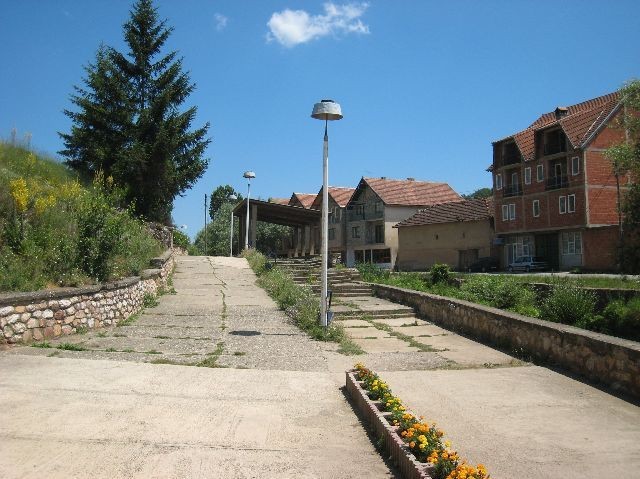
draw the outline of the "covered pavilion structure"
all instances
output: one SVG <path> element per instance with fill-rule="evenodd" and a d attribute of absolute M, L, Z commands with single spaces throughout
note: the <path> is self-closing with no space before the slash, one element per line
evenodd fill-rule
<path fill-rule="evenodd" d="M 320 244 L 316 244 L 313 228 L 319 225 L 322 213 L 318 210 L 286 205 L 259 200 L 249 199 L 249 247 L 256 247 L 257 221 L 292 227 L 293 231 L 293 237 L 287 243 L 284 250 L 276 253 L 290 257 L 306 256 L 320 253 Z M 233 210 L 233 214 L 239 222 L 240 228 L 240 250 L 244 249 L 247 201 L 242 201 L 237 204 Z"/>

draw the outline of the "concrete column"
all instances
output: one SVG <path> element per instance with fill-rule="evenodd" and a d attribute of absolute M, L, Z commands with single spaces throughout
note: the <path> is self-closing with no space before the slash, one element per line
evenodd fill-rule
<path fill-rule="evenodd" d="M 301 233 L 300 227 L 296 226 L 294 230 L 294 257 L 298 257 L 300 254 Z"/>
<path fill-rule="evenodd" d="M 240 251 L 244 250 L 245 229 L 245 225 L 244 216 L 238 216 L 237 218 L 236 216 L 239 226 L 239 241 L 238 246 Z"/>
<path fill-rule="evenodd" d="M 304 235 L 303 252 L 303 256 L 309 255 L 310 254 L 311 234 L 311 228 L 309 225 L 305 225 L 307 226 L 304 226 Z"/>
<path fill-rule="evenodd" d="M 256 249 L 257 227 L 257 205 L 252 205 L 250 212 L 250 247 Z"/>

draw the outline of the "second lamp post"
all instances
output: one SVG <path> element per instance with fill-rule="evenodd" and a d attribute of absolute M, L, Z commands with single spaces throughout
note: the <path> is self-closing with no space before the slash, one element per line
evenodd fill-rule
<path fill-rule="evenodd" d="M 253 171 L 246 171 L 242 176 L 247 179 L 248 185 L 247 201 L 246 212 L 246 218 L 245 241 L 245 250 L 248 250 L 249 246 L 249 236 L 250 214 L 249 210 L 250 204 L 250 183 L 251 179 L 257 177 Z"/>

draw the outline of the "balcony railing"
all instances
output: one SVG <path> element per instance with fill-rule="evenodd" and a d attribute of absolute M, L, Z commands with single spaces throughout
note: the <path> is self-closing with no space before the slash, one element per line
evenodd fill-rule
<path fill-rule="evenodd" d="M 523 194 L 523 192 L 521 184 L 517 183 L 516 184 L 506 185 L 504 186 L 503 191 L 503 195 L 504 197 L 508 197 L 519 196 Z"/>
<path fill-rule="evenodd" d="M 383 209 L 379 207 L 377 209 L 374 205 L 368 206 L 368 205 L 363 208 L 359 210 L 355 208 L 347 211 L 347 217 L 348 221 L 366 221 L 382 219 L 384 217 L 384 213 Z"/>
<path fill-rule="evenodd" d="M 559 176 L 554 176 L 547 178 L 546 183 L 546 190 L 552 190 L 557 189 L 564 188 L 568 186 L 568 177 L 564 175 Z"/>
<path fill-rule="evenodd" d="M 543 153 L 545 156 L 550 155 L 568 151 L 567 150 L 566 144 L 564 141 L 557 143 L 544 144 Z"/>

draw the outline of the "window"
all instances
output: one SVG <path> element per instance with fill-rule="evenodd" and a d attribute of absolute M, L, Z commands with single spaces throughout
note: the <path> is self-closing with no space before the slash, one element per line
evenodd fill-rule
<path fill-rule="evenodd" d="M 570 194 L 572 195 L 568 195 L 567 200 L 567 211 L 568 213 L 572 213 L 575 212 L 575 194 Z"/>
<path fill-rule="evenodd" d="M 359 226 L 353 226 L 352 229 L 352 238 L 360 238 L 360 230 Z"/>
<path fill-rule="evenodd" d="M 533 212 L 533 216 L 535 217 L 539 217 L 540 215 L 540 205 L 539 200 L 533 200 L 532 206 Z"/>
<path fill-rule="evenodd" d="M 375 226 L 375 242 L 378 243 L 384 243 L 384 226 L 385 225 L 381 224 Z"/>
<path fill-rule="evenodd" d="M 509 204 L 509 220 L 515 220 L 516 216 L 515 204 L 514 203 L 510 203 L 512 204 Z"/>
<path fill-rule="evenodd" d="M 331 228 L 329 229 L 328 230 L 328 239 L 330 240 L 334 240 L 335 238 L 335 228 Z"/>
<path fill-rule="evenodd" d="M 549 155 L 567 151 L 566 150 L 566 141 L 564 133 L 561 129 L 557 129 L 544 134 L 544 154 Z"/>
<path fill-rule="evenodd" d="M 380 201 L 376 201 L 374 205 L 374 209 L 375 213 L 379 213 L 383 211 L 383 203 Z"/>
<path fill-rule="evenodd" d="M 371 255 L 373 263 L 380 264 L 391 263 L 391 254 L 390 249 L 375 249 L 377 250 L 372 250 Z"/>
<path fill-rule="evenodd" d="M 559 199 L 559 214 L 565 214 L 567 211 L 567 197 L 565 196 L 560 196 Z"/>
<path fill-rule="evenodd" d="M 582 254 L 582 249 L 581 232 L 564 232 L 561 237 L 562 243 L 562 254 L 565 255 Z"/>
<path fill-rule="evenodd" d="M 514 188 L 517 189 L 518 181 L 518 174 L 517 172 L 513 172 L 511 176 L 511 183 Z"/>
<path fill-rule="evenodd" d="M 364 205 L 360 204 L 359 204 L 355 206 L 355 214 L 359 216 L 363 216 L 364 214 Z"/>
<path fill-rule="evenodd" d="M 580 170 L 580 158 L 578 157 L 573 157 L 571 161 L 571 165 L 572 175 L 574 176 L 579 174 Z"/>
<path fill-rule="evenodd" d="M 503 186 L 502 181 L 502 174 L 497 174 L 495 178 L 496 189 L 499 190 L 501 190 Z"/>
<path fill-rule="evenodd" d="M 504 221 L 508 221 L 509 217 L 509 207 L 506 203 L 505 205 L 502 205 L 502 220 Z"/>
<path fill-rule="evenodd" d="M 531 184 L 531 169 L 532 168 L 528 167 L 524 169 L 524 181 L 527 185 Z"/>
<path fill-rule="evenodd" d="M 537 165 L 537 178 L 536 176 L 537 182 L 541 182 L 544 181 L 544 167 L 541 163 L 540 165 Z"/>

